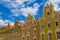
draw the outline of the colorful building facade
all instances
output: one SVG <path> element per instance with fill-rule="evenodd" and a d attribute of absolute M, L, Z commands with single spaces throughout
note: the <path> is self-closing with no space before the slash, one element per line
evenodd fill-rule
<path fill-rule="evenodd" d="M 16 18 L 16 23 L 15 21 L 14 26 L 11 26 L 8 22 L 8 26 L 2 27 L 0 27 L 0 40 L 60 40 L 60 11 L 56 12 L 55 10 L 54 12 L 54 6 L 51 4 L 45 4 L 47 5 L 43 7 L 42 13 L 42 17 L 40 19 L 36 19 L 30 14 L 28 15 L 26 19 L 25 24 L 19 23 L 17 19 Z"/>

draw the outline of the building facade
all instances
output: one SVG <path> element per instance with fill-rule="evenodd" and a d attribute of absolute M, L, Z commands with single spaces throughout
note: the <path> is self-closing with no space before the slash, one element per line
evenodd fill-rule
<path fill-rule="evenodd" d="M 51 4 L 47 4 L 43 9 L 43 14 L 41 18 L 39 20 L 40 31 L 39 35 L 40 33 L 40 40 L 60 40 L 60 11 L 56 12 L 55 10 L 54 12 L 54 6 Z"/>
<path fill-rule="evenodd" d="M 54 12 L 54 6 L 51 4 L 45 4 L 47 5 L 43 8 L 42 13 L 42 17 L 39 19 L 38 20 L 34 18 L 31 14 L 28 15 L 26 19 L 25 24 L 19 23 L 17 19 L 16 18 L 16 23 L 15 21 L 14 26 L 11 26 L 8 22 L 8 26 L 4 27 L 0 27 L 0 40 L 60 40 L 60 11 L 56 12 L 55 10 Z"/>

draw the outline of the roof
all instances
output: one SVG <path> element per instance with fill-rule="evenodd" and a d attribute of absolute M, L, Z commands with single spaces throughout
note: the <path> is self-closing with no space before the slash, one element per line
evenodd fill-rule
<path fill-rule="evenodd" d="M 19 27 L 24 27 L 25 24 L 21 23 L 17 25 L 21 26 Z"/>

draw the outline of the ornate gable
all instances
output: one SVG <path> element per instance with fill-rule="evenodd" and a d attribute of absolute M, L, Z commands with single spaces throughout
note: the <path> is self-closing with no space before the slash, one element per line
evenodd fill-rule
<path fill-rule="evenodd" d="M 34 17 L 30 14 L 29 14 L 26 19 L 26 24 L 29 25 L 34 24 L 35 20 L 36 21 Z"/>

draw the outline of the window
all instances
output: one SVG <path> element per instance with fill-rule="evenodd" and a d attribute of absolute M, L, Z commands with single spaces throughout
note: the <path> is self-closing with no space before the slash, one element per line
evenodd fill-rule
<path fill-rule="evenodd" d="M 46 14 L 49 15 L 49 12 Z"/>
<path fill-rule="evenodd" d="M 56 32 L 57 36 L 57 39 L 60 39 L 60 32 Z"/>
<path fill-rule="evenodd" d="M 41 27 L 42 31 L 44 29 L 42 24 Z"/>
<path fill-rule="evenodd" d="M 24 37 L 21 39 L 24 40 Z"/>
<path fill-rule="evenodd" d="M 30 40 L 29 36 L 27 36 L 27 40 Z"/>
<path fill-rule="evenodd" d="M 28 23 L 31 24 L 31 21 Z"/>
<path fill-rule="evenodd" d="M 22 30 L 22 33 L 24 33 L 24 30 Z"/>
<path fill-rule="evenodd" d="M 36 38 L 33 39 L 36 40 Z"/>
<path fill-rule="evenodd" d="M 48 28 L 52 27 L 51 26 L 50 22 L 49 24 L 48 22 Z"/>
<path fill-rule="evenodd" d="M 44 40 L 44 35 L 42 33 L 42 40 Z"/>
<path fill-rule="evenodd" d="M 31 19 L 30 21 L 30 25 L 32 23 Z"/>
<path fill-rule="evenodd" d="M 55 25 L 58 26 L 58 22 L 55 22 Z"/>
<path fill-rule="evenodd" d="M 52 40 L 52 35 L 53 34 L 49 33 L 49 40 Z"/>
<path fill-rule="evenodd" d="M 34 28 L 33 33 L 35 36 L 37 32 L 36 28 Z"/>
<path fill-rule="evenodd" d="M 34 34 L 36 34 L 36 30 L 34 30 Z"/>
<path fill-rule="evenodd" d="M 32 20 L 30 20 L 29 24 L 32 24 Z"/>
<path fill-rule="evenodd" d="M 29 27 L 27 31 L 30 32 L 30 31 Z"/>

